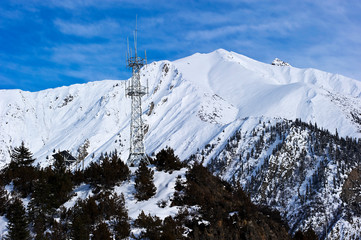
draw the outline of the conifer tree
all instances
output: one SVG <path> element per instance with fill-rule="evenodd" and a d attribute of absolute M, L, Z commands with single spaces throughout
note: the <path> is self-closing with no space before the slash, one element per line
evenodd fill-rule
<path fill-rule="evenodd" d="M 0 186 L 0 215 L 4 215 L 6 213 L 6 209 L 8 200 L 8 196 L 6 191 L 4 187 L 2 186 Z"/>
<path fill-rule="evenodd" d="M 54 173 L 62 175 L 66 172 L 66 167 L 65 160 L 63 156 L 59 154 L 55 154 L 57 155 L 54 155 L 54 160 L 55 160 L 53 165 L 53 169 Z"/>
<path fill-rule="evenodd" d="M 183 234 L 182 234 L 184 230 L 182 226 L 170 216 L 169 216 L 165 218 L 161 227 L 161 231 L 162 233 L 160 237 L 161 240 L 170 240 L 183 239 Z"/>
<path fill-rule="evenodd" d="M 96 228 L 93 233 L 93 235 L 92 240 L 111 240 L 111 235 L 108 228 L 107 224 L 103 222 L 101 222 Z"/>
<path fill-rule="evenodd" d="M 61 223 L 56 222 L 58 221 L 54 221 L 52 224 L 51 228 L 51 232 L 49 232 L 46 234 L 46 238 L 49 239 L 53 240 L 68 239 L 71 237 L 69 235 L 68 237 L 67 228 Z"/>
<path fill-rule="evenodd" d="M 33 190 L 33 186 L 34 182 L 37 177 L 37 169 L 31 165 L 35 160 L 32 155 L 28 148 L 26 148 L 23 141 L 20 146 L 13 149 L 10 154 L 11 160 L 9 167 L 5 170 L 5 182 L 9 182 L 13 181 L 14 188 L 21 194 L 21 197 L 27 197 Z"/>
<path fill-rule="evenodd" d="M 8 220 L 8 226 L 7 224 L 8 234 L 5 239 L 12 240 L 25 240 L 30 239 L 30 235 L 28 227 L 28 223 L 25 209 L 23 205 L 21 200 L 19 198 L 15 198 L 8 208 L 8 211 L 6 216 Z"/>
<path fill-rule="evenodd" d="M 174 150 L 172 148 L 168 147 L 165 149 L 163 149 L 159 152 L 156 155 L 155 165 L 156 165 L 158 171 L 168 171 L 177 170 L 181 169 L 183 165 L 182 164 L 180 161 L 180 159 L 174 154 Z"/>
<path fill-rule="evenodd" d="M 53 194 L 54 198 L 53 204 L 55 208 L 59 207 L 62 204 L 66 201 L 67 201 L 69 197 L 72 190 L 73 186 L 71 179 L 71 174 L 68 170 L 67 172 L 65 161 L 63 157 L 59 155 L 59 156 L 55 157 L 55 160 L 52 171 L 48 178 L 48 182 L 51 186 L 51 193 Z"/>
<path fill-rule="evenodd" d="M 94 198 L 91 197 L 85 200 L 81 200 L 79 199 L 76 204 L 71 210 L 70 219 L 71 223 L 70 230 L 70 234 L 72 239 L 80 239 L 78 240 L 85 239 L 89 239 L 89 236 L 91 232 L 91 229 L 92 223 L 95 223 L 95 219 L 92 213 L 94 213 L 96 210 L 91 202 L 94 202 Z"/>
<path fill-rule="evenodd" d="M 178 206 L 182 205 L 184 192 L 183 191 L 185 187 L 183 181 L 182 183 L 181 177 L 179 174 L 176 179 L 174 190 L 175 188 L 175 190 L 172 202 L 172 206 Z"/>
<path fill-rule="evenodd" d="M 317 240 L 319 239 L 317 235 L 316 234 L 313 229 L 309 229 L 305 232 L 301 232 L 300 230 L 296 232 L 293 239 L 296 240 Z"/>
<path fill-rule="evenodd" d="M 89 239 L 90 231 L 88 221 L 88 219 L 84 219 L 82 215 L 75 215 L 72 221 L 70 232 L 71 237 L 75 240 L 76 239 L 82 240 L 83 239 Z"/>
<path fill-rule="evenodd" d="M 139 228 L 145 229 L 145 231 L 141 232 L 140 236 L 139 234 L 140 239 L 160 239 L 161 233 L 162 221 L 157 216 L 145 215 L 144 211 L 142 211 L 134 222 L 134 225 Z"/>
<path fill-rule="evenodd" d="M 114 229 L 116 233 L 117 239 L 123 239 L 129 237 L 130 232 L 130 228 L 128 216 L 128 212 L 125 206 L 125 201 L 124 196 L 122 193 L 120 197 L 116 196 L 114 200 L 116 201 L 116 205 L 115 216 L 116 221 L 114 227 Z"/>
<path fill-rule="evenodd" d="M 139 166 L 137 172 L 136 170 L 135 185 L 135 191 L 136 189 L 135 197 L 140 201 L 146 200 L 155 195 L 156 191 L 156 188 L 153 182 L 154 175 L 154 171 L 148 168 L 145 162 L 146 161 L 142 161 Z"/>
<path fill-rule="evenodd" d="M 51 193 L 51 186 L 48 182 L 48 178 L 41 178 L 35 183 L 34 187 L 34 191 L 32 192 L 31 199 L 28 205 L 28 207 L 29 217 L 31 221 L 35 221 L 35 220 L 41 213 L 45 214 L 49 213 L 52 208 L 53 202 L 55 201 L 54 196 L 55 195 Z"/>
<path fill-rule="evenodd" d="M 15 147 L 12 151 L 10 156 L 13 163 L 14 164 L 19 167 L 22 166 L 30 166 L 35 160 L 32 155 L 32 154 L 29 149 L 25 147 L 24 141 L 23 140 L 21 144 L 19 147 Z"/>
<path fill-rule="evenodd" d="M 46 230 L 46 218 L 44 214 L 39 214 L 34 221 L 33 230 L 34 233 L 36 234 L 35 239 L 36 240 L 45 240 L 48 238 L 46 238 L 44 233 Z"/>
<path fill-rule="evenodd" d="M 116 151 L 111 153 L 109 158 L 107 153 L 102 157 L 99 160 L 101 159 L 101 163 L 92 162 L 89 167 L 85 169 L 84 175 L 86 182 L 90 184 L 93 187 L 97 188 L 98 190 L 103 189 L 111 189 L 117 184 L 128 179 L 129 177 L 130 171 L 128 167 L 118 156 Z"/>

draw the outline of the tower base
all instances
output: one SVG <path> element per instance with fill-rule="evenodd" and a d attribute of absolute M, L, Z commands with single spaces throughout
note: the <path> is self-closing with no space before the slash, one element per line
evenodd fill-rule
<path fill-rule="evenodd" d="M 140 162 L 145 161 L 148 165 L 149 163 L 149 161 L 147 156 L 143 153 L 130 153 L 130 154 L 127 161 L 127 165 L 132 167 L 136 167 L 139 166 Z"/>

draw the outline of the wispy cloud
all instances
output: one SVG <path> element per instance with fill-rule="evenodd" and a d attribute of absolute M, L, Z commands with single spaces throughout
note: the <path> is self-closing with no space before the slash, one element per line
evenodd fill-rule
<path fill-rule="evenodd" d="M 120 27 L 118 23 L 116 21 L 107 19 L 106 20 L 102 20 L 94 23 L 76 23 L 59 19 L 55 19 L 54 23 L 62 33 L 82 37 L 103 37 L 111 35 L 115 32 L 119 32 Z"/>
<path fill-rule="evenodd" d="M 11 86 L 11 88 L 20 88 L 18 84 L 18 81 L 13 79 L 10 79 L 4 76 L 0 75 L 0 89 L 5 88 Z"/>
<path fill-rule="evenodd" d="M 214 29 L 206 30 L 197 30 L 188 32 L 186 36 L 187 39 L 192 40 L 210 40 L 221 37 L 226 37 L 232 34 L 238 34 L 245 31 L 248 27 L 243 25 L 244 26 L 231 26 L 219 27 Z"/>
<path fill-rule="evenodd" d="M 12 20 L 21 19 L 23 16 L 22 12 L 16 9 L 5 9 L 0 7 L 0 11 L 1 19 L 8 19 Z"/>
<path fill-rule="evenodd" d="M 168 59 L 172 60 L 190 55 L 196 52 L 210 52 L 218 48 L 222 48 L 240 53 L 264 62 L 270 62 L 275 57 L 283 58 L 295 66 L 319 68 L 326 71 L 335 72 L 361 79 L 360 61 L 361 49 L 361 1 L 344 1 L 340 0 L 318 1 L 311 0 L 297 1 L 230 0 L 204 1 L 176 1 L 160 0 L 156 2 L 148 0 L 135 1 L 131 0 L 51 0 L 47 1 L 33 0 L 10 0 L 0 5 L 0 63 L 2 70 L 0 74 L 1 87 L 13 87 L 11 79 L 16 78 L 19 86 L 25 86 L 30 82 L 34 82 L 28 89 L 34 89 L 77 82 L 100 80 L 104 78 L 127 78 L 130 73 L 125 71 L 124 62 L 127 36 L 132 38 L 136 15 L 138 15 L 138 41 L 140 50 L 147 49 L 148 57 L 152 60 Z"/>
<path fill-rule="evenodd" d="M 273 22 L 263 23 L 252 25 L 251 24 L 247 25 L 245 24 L 233 26 L 226 26 L 218 27 L 214 29 L 206 30 L 201 30 L 189 31 L 186 37 L 191 40 L 211 40 L 217 38 L 225 38 L 230 35 L 246 33 L 253 34 L 257 34 L 257 35 L 261 34 L 265 36 L 275 35 L 282 36 L 289 34 L 297 28 L 298 24 L 286 21 L 281 21 L 277 22 Z"/>

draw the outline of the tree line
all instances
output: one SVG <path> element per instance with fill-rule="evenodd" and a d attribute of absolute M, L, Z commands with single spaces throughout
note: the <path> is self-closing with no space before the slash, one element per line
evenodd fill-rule
<path fill-rule="evenodd" d="M 178 206 L 179 210 L 175 216 L 169 216 L 163 219 L 143 212 L 134 220 L 129 218 L 123 194 L 117 195 L 113 190 L 116 185 L 126 184 L 132 181 L 132 174 L 128 166 L 122 162 L 116 151 L 103 154 L 97 162 L 93 162 L 83 171 L 72 172 L 67 169 L 64 159 L 58 156 L 54 160 L 53 165 L 43 168 L 33 166 L 34 159 L 30 151 L 23 143 L 12 150 L 10 164 L 0 172 L 0 215 L 4 215 L 8 221 L 8 233 L 5 239 L 104 239 L 168 239 L 256 239 L 264 235 L 271 239 L 292 239 L 287 232 L 287 224 L 283 222 L 278 213 L 263 207 L 258 207 L 252 204 L 246 193 L 239 187 L 234 187 L 214 176 L 203 166 L 196 163 L 192 166 L 185 166 L 174 153 L 174 149 L 168 148 L 164 149 L 157 153 L 155 157 L 150 159 L 151 166 L 142 162 L 134 173 L 134 197 L 139 201 L 146 201 L 155 195 L 157 188 L 154 184 L 154 170 L 171 173 L 184 167 L 188 168 L 185 179 L 178 175 L 176 181 L 174 195 L 171 200 L 170 206 Z M 94 194 L 90 197 L 76 200 L 73 207 L 65 208 L 64 204 L 74 197 L 73 189 L 83 184 L 88 184 Z M 300 233 L 293 239 L 317 239 L 311 229 L 309 233 Z M 139 234 L 135 235 L 130 232 L 132 228 L 140 229 Z M 24 199 L 29 199 L 28 204 L 24 204 Z"/>

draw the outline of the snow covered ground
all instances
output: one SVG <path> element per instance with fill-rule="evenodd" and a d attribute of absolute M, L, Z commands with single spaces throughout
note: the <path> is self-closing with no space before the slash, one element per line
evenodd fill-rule
<path fill-rule="evenodd" d="M 141 70 L 141 80 L 144 86 L 148 81 L 149 87 L 149 95 L 144 96 L 142 106 L 146 132 L 145 139 L 146 153 L 151 155 L 168 146 L 172 147 L 181 160 L 185 160 L 191 155 L 211 144 L 215 146 L 205 160 L 205 165 L 225 147 L 229 138 L 241 128 L 243 133 L 250 133 L 261 119 L 300 119 L 305 122 L 311 122 L 333 133 L 337 132 L 341 136 L 361 137 L 361 82 L 349 78 L 313 69 L 301 69 L 290 66 L 278 66 L 259 62 L 239 54 L 221 49 L 207 54 L 196 54 L 173 62 L 167 61 L 152 62 Z M 76 157 L 78 148 L 89 141 L 88 154 L 85 165 L 97 160 L 101 153 L 117 150 L 121 155 L 123 162 L 128 158 L 129 150 L 130 99 L 125 96 L 126 80 L 105 80 L 34 92 L 27 92 L 19 90 L 0 90 L 0 169 L 10 162 L 9 152 L 12 147 L 19 146 L 23 140 L 33 153 L 37 164 L 44 166 L 52 164 L 52 154 L 59 150 L 68 150 Z M 168 207 L 159 208 L 157 204 L 159 200 L 167 200 L 172 193 L 175 174 L 184 174 L 183 170 L 179 173 L 175 172 L 170 175 L 156 173 L 155 180 L 158 188 L 156 197 L 147 203 L 137 202 L 132 198 L 133 185 L 125 184 L 116 188 L 115 191 L 124 193 L 131 218 L 136 217 L 142 209 L 151 214 L 155 213 L 160 217 L 175 213 L 176 209 Z M 93 193 L 84 185 L 75 190 L 77 197 L 84 198 Z M 69 207 L 74 204 L 75 198 L 65 205 Z M 0 226 L 4 225 L 4 219 L 0 219 Z"/>
<path fill-rule="evenodd" d="M 156 171 L 154 166 L 153 168 L 154 173 L 154 183 L 157 188 L 156 194 L 150 199 L 146 201 L 137 201 L 134 196 L 135 192 L 134 185 L 134 179 L 129 179 L 131 180 L 125 182 L 121 185 L 115 187 L 113 192 L 119 196 L 123 194 L 125 199 L 126 207 L 128 210 L 129 217 L 134 221 L 143 210 L 145 214 L 155 215 L 162 219 L 168 216 L 174 216 L 178 211 L 177 207 L 170 207 L 171 199 L 173 197 L 176 178 L 179 175 L 185 178 L 185 174 L 186 170 L 185 168 L 178 171 L 174 171 L 170 173 Z M 89 186 L 85 184 L 78 187 L 74 190 L 75 196 L 63 205 L 68 209 L 73 207 L 78 199 L 82 199 L 83 200 L 89 197 L 93 196 L 92 190 Z M 133 175 L 137 168 L 131 166 L 131 170 Z M 160 203 L 161 201 L 165 203 L 165 207 L 160 207 Z"/>
<path fill-rule="evenodd" d="M 301 69 L 289 66 L 276 66 L 255 61 L 242 55 L 220 49 L 208 54 L 196 54 L 173 62 L 163 61 L 150 63 L 140 71 L 143 84 L 149 83 L 149 95 L 143 98 L 143 117 L 146 124 L 145 146 L 148 154 L 158 151 L 166 146 L 172 146 L 181 159 L 185 159 L 199 148 L 203 147 L 223 131 L 231 132 L 235 130 L 240 119 L 251 117 L 279 117 L 289 119 L 301 118 L 305 122 L 315 122 L 320 126 L 333 132 L 337 131 L 342 136 L 360 137 L 361 95 L 361 82 L 335 74 L 328 73 L 313 69 Z M 77 150 L 88 139 L 90 143 L 86 165 L 98 157 L 101 152 L 117 150 L 121 153 L 123 161 L 127 158 L 129 145 L 130 99 L 125 97 L 125 81 L 105 80 L 85 84 L 46 90 L 32 93 L 19 90 L 0 90 L 0 167 L 9 162 L 9 151 L 11 147 L 18 146 L 23 139 L 37 159 L 36 163 L 45 166 L 51 163 L 51 156 L 54 150 L 69 150 L 73 155 L 77 155 Z"/>
<path fill-rule="evenodd" d="M 131 221 L 134 221 L 143 210 L 146 215 L 158 216 L 161 220 L 168 216 L 175 216 L 178 211 L 178 207 L 175 206 L 171 207 L 170 205 L 175 191 L 174 187 L 177 176 L 180 176 L 185 179 L 186 168 L 170 173 L 160 171 L 156 171 L 155 167 L 151 167 L 154 172 L 154 183 L 157 188 L 155 195 L 148 200 L 144 201 L 137 201 L 134 196 L 135 192 L 134 184 L 134 177 L 129 180 L 124 182 L 119 186 L 115 186 L 113 192 L 119 196 L 124 195 L 125 203 Z M 68 209 L 73 207 L 79 199 L 84 200 L 94 195 L 90 186 L 86 184 L 83 184 L 74 189 L 74 195 L 70 200 L 63 204 L 64 207 Z M 0 216 L 0 236 L 5 236 L 7 233 L 7 220 L 5 216 Z M 130 170 L 134 174 L 137 169 L 136 167 L 131 167 Z M 26 207 L 28 203 L 27 198 L 24 201 L 24 206 Z M 137 229 L 132 229 L 133 233 L 137 235 Z"/>

